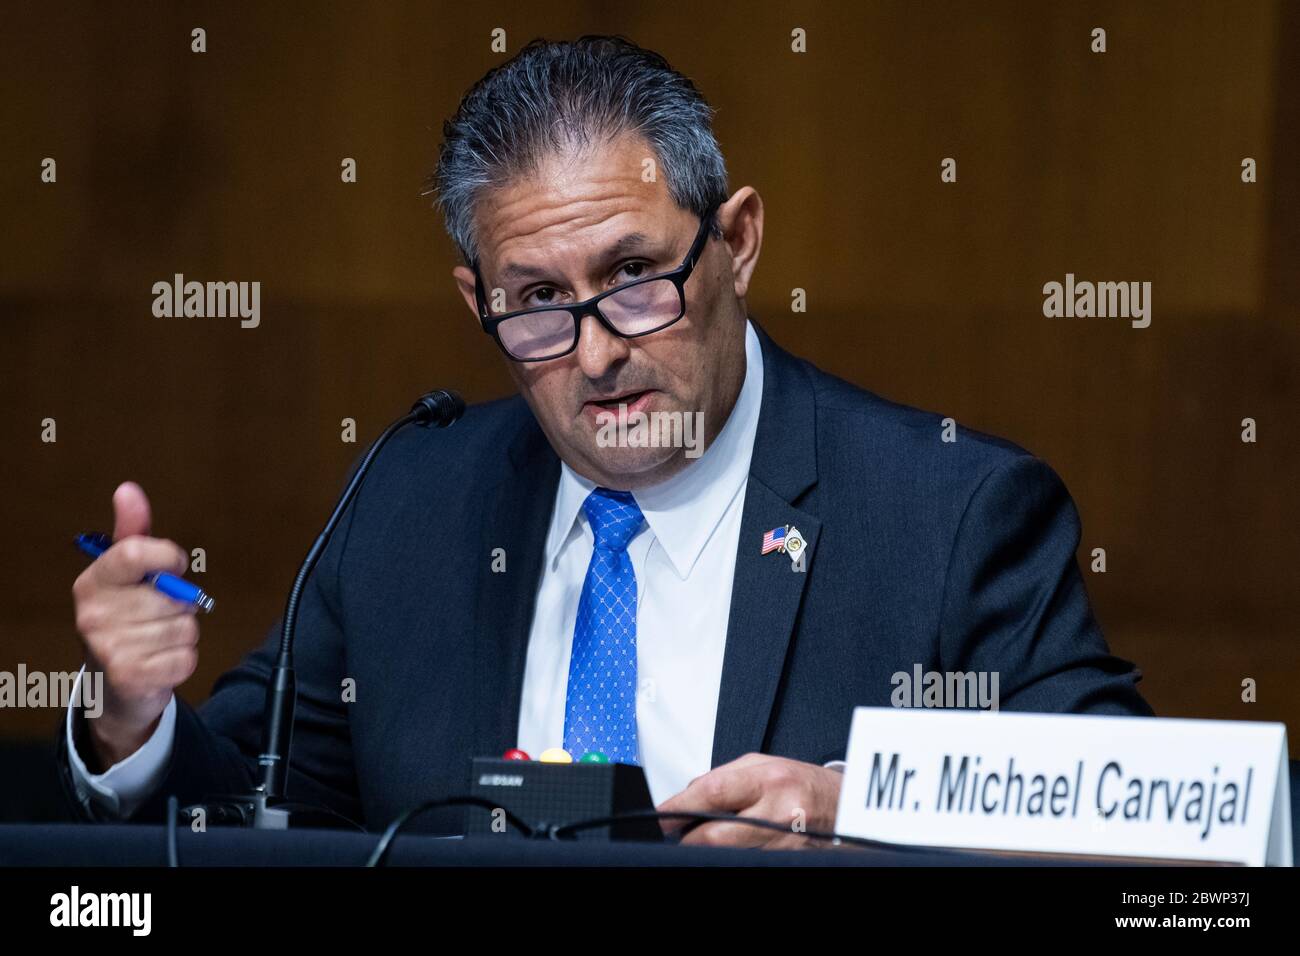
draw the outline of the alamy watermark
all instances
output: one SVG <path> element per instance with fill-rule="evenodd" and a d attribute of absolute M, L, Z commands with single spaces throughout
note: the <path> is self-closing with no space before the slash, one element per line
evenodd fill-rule
<path fill-rule="evenodd" d="M 912 672 L 898 671 L 890 677 L 894 689 L 891 694 L 891 706 L 902 708 L 937 708 L 999 710 L 999 672 L 975 671 L 968 672 L 952 671 L 923 671 L 921 664 L 914 664 Z"/>
<path fill-rule="evenodd" d="M 1152 282 L 1076 281 L 1074 273 L 1066 273 L 1065 282 L 1050 281 L 1043 285 L 1043 316 L 1050 318 L 1092 318 L 1127 318 L 1134 329 L 1150 327 L 1152 316 Z"/>
<path fill-rule="evenodd" d="M 183 274 L 177 273 L 171 282 L 161 280 L 153 284 L 152 291 L 155 297 L 152 308 L 153 316 L 161 318 L 186 317 L 240 317 L 240 328 L 257 328 L 260 323 L 260 281 L 216 282 L 185 281 Z"/>
<path fill-rule="evenodd" d="M 686 458 L 697 458 L 703 453 L 703 412 L 653 411 L 648 413 L 640 411 L 628 412 L 627 404 L 620 404 L 617 411 L 603 411 L 597 414 L 598 433 L 596 437 L 598 448 L 623 447 L 638 448 L 653 447 L 684 448 Z"/>
<path fill-rule="evenodd" d="M 51 927 L 129 928 L 136 937 L 150 935 L 151 927 L 152 894 L 148 892 L 84 892 L 74 883 L 66 893 L 56 893 L 50 897 L 51 910 L 49 920 Z"/>
<path fill-rule="evenodd" d="M 85 717 L 92 719 L 99 717 L 103 709 L 103 673 L 86 671 L 81 682 L 77 682 L 78 672 L 28 672 L 25 664 L 19 664 L 16 672 L 0 671 L 0 708 L 49 708 L 66 709 L 70 706 L 82 707 Z"/>

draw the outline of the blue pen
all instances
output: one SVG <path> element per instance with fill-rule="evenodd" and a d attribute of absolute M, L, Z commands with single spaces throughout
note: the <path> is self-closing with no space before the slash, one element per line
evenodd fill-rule
<path fill-rule="evenodd" d="M 212 611 L 215 603 L 213 599 L 197 586 L 181 578 L 169 573 L 154 571 L 145 576 L 144 581 L 153 585 L 158 591 L 178 601 L 196 606 L 200 610 L 206 613 Z M 84 533 L 76 536 L 75 543 L 80 550 L 93 558 L 97 558 L 112 545 L 110 536 L 100 533 Z"/>

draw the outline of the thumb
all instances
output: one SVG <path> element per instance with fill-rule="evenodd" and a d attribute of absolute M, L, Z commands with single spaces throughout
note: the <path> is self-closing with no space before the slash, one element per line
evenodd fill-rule
<path fill-rule="evenodd" d="M 125 537 L 133 535 L 149 535 L 151 523 L 151 509 L 147 498 L 142 488 L 136 483 L 128 481 L 119 485 L 113 494 L 113 505 L 115 517 L 113 540 L 118 542 Z"/>

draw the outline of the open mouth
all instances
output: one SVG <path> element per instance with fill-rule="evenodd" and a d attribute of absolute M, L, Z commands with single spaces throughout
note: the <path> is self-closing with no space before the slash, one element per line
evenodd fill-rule
<path fill-rule="evenodd" d="M 628 413 L 643 410 L 654 393 L 652 389 L 631 391 L 604 399 L 593 399 L 584 403 L 584 411 L 594 415 L 617 414 L 625 407 Z"/>
<path fill-rule="evenodd" d="M 604 408 L 613 410 L 618 408 L 619 405 L 633 405 L 642 396 L 647 395 L 649 390 L 641 390 L 627 393 L 607 399 L 595 400 L 589 403 Z"/>

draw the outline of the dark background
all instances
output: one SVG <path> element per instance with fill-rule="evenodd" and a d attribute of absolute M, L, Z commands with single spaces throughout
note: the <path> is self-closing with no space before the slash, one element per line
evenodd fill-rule
<path fill-rule="evenodd" d="M 750 310 L 783 345 L 863 387 L 1013 440 L 1051 462 L 1070 487 L 1082 514 L 1084 575 L 1112 649 L 1143 667 L 1143 691 L 1161 715 L 1284 721 L 1300 720 L 1297 453 L 1300 266 L 1300 3 L 445 4 L 8 4 L 0 45 L 0 452 L 5 545 L 0 552 L 0 670 L 75 670 L 81 661 L 68 588 L 85 563 L 68 542 L 76 530 L 111 529 L 110 492 L 126 477 L 142 482 L 155 505 L 155 532 L 208 552 L 203 584 L 220 606 L 203 627 L 202 666 L 182 692 L 193 702 L 274 623 L 295 570 L 361 447 L 340 442 L 340 419 L 354 417 L 363 443 L 428 387 L 450 386 L 479 401 L 510 391 L 500 357 L 470 318 L 449 277 L 454 252 L 420 187 L 435 160 L 442 122 L 471 83 L 530 39 L 618 31 L 662 53 L 710 98 L 733 186 L 754 185 L 765 199 L 768 226 Z M 1 710 L 0 743 L 10 753 L 0 815 L 46 815 L 47 749 L 60 715 L 50 710 Z M 236 319 L 154 319 L 151 285 L 180 271 L 189 280 L 262 282 L 262 326 L 244 331 Z M 1042 286 L 1069 273 L 1091 281 L 1152 281 L 1153 324 L 1139 331 L 1120 319 L 1045 319 Z M 1106 548 L 1108 572 L 1086 571 L 1092 547 Z M 190 53 L 190 29 L 207 29 L 208 53 Z M 1108 53 L 1090 53 L 1091 28 L 1107 29 Z M 340 183 L 342 158 L 357 159 L 359 183 Z M 40 161 L 58 160 L 58 184 L 40 183 Z M 958 182 L 940 183 L 942 158 L 957 158 Z M 1257 419 L 1258 443 L 1241 443 L 1242 418 Z M 808 53 L 790 52 L 792 28 L 807 30 Z M 1257 160 L 1259 182 L 1241 183 L 1242 158 Z M 58 443 L 40 442 L 43 418 L 57 419 Z M 1242 679 L 1258 680 L 1258 703 L 1241 702 Z M 791 289 L 807 290 L 808 312 L 791 313 Z M 495 27 L 506 29 L 508 55 L 489 49 Z"/>

